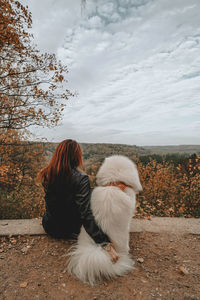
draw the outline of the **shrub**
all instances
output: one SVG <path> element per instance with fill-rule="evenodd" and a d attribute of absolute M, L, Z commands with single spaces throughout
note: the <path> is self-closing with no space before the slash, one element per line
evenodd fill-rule
<path fill-rule="evenodd" d="M 164 161 L 162 163 L 158 163 L 154 160 L 144 165 L 140 161 L 138 164 L 138 170 L 143 188 L 143 192 L 139 196 L 138 215 L 146 215 L 150 214 L 158 216 L 175 216 L 196 217 L 200 217 L 200 154 L 198 155 L 193 155 L 187 160 L 177 166 L 177 167 Z"/>
<path fill-rule="evenodd" d="M 159 216 L 164 216 L 177 217 L 181 216 L 188 217 L 200 217 L 200 154 L 198 155 L 193 155 L 189 158 L 177 166 L 164 160 L 160 163 L 154 160 L 150 160 L 149 162 L 144 164 L 140 161 L 137 162 L 138 169 L 143 191 L 139 194 L 138 199 L 137 216 L 143 217 L 152 215 Z M 45 210 L 44 193 L 41 185 L 36 183 L 34 178 L 29 177 L 29 184 L 27 180 L 25 185 L 18 184 L 12 189 L 4 187 L 0 189 L 0 218 L 30 218 L 42 216 Z M 95 176 L 101 163 L 99 162 L 86 165 L 86 173 L 90 176 L 91 182 L 91 186 L 95 187 Z M 39 164 L 38 168 L 42 166 Z"/>

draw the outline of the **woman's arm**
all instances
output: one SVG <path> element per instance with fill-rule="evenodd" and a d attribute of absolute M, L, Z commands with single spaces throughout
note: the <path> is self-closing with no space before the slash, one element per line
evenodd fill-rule
<path fill-rule="evenodd" d="M 113 263 L 116 263 L 118 259 L 119 258 L 117 253 L 113 244 L 108 237 L 96 223 L 93 215 L 91 210 L 90 203 L 91 192 L 89 179 L 87 175 L 86 175 L 81 179 L 76 195 L 76 200 L 75 200 L 80 212 L 83 225 L 87 233 L 92 237 L 95 242 L 95 243 L 100 244 L 102 245 L 104 249 L 109 255 Z"/>
<path fill-rule="evenodd" d="M 82 221 L 82 223 L 86 231 L 92 238 L 95 242 L 95 243 L 105 245 L 110 242 L 110 241 L 107 235 L 103 232 L 101 228 L 97 225 L 91 210 L 90 203 L 91 192 L 89 179 L 88 175 L 84 175 L 81 179 L 79 185 L 78 185 L 75 199 L 77 206 L 78 206 Z"/>

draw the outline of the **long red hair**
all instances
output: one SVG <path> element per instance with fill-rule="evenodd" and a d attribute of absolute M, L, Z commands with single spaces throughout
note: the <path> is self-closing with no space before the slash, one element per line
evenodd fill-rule
<path fill-rule="evenodd" d="M 68 139 L 61 142 L 56 149 L 48 166 L 41 170 L 39 174 L 39 179 L 43 184 L 45 186 L 55 181 L 57 177 L 62 178 L 65 180 L 69 180 L 72 170 L 72 168 L 77 167 L 83 167 L 82 152 L 80 145 L 75 141 L 70 139 Z"/>

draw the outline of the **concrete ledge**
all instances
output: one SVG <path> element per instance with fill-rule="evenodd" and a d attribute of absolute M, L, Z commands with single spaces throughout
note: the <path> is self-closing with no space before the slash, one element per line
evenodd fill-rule
<path fill-rule="evenodd" d="M 43 228 L 41 223 L 41 219 L 19 219 L 17 220 L 0 220 L 0 236 L 17 235 L 41 235 L 46 234 Z"/>
<path fill-rule="evenodd" d="M 152 217 L 151 220 L 141 219 L 133 219 L 132 221 L 131 228 L 130 232 L 156 232 L 154 233 L 167 232 L 181 234 L 187 233 L 194 234 L 200 234 L 200 219 L 189 218 L 185 218 L 179 217 L 180 218 L 160 217 Z"/>
<path fill-rule="evenodd" d="M 156 232 L 154 233 L 170 232 L 176 234 L 182 234 L 186 233 L 195 234 L 200 234 L 200 219 L 178 218 L 156 217 L 153 216 L 151 220 L 141 219 L 133 219 L 131 226 L 131 232 Z M 19 235 L 44 235 L 45 233 L 43 228 L 41 224 L 41 219 L 21 219 L 19 220 L 0 220 L 0 236 Z"/>

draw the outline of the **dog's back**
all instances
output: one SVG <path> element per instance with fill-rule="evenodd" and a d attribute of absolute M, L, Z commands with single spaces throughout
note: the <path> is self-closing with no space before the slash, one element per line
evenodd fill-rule
<path fill-rule="evenodd" d="M 117 252 L 122 253 L 128 254 L 129 248 L 129 232 L 131 219 L 134 213 L 136 201 L 134 191 L 128 188 L 123 193 L 118 187 L 109 186 L 105 187 L 99 187 L 95 188 L 92 194 L 91 201 L 91 206 L 93 214 L 97 223 L 102 229 L 110 238 L 114 242 L 117 247 Z"/>
<path fill-rule="evenodd" d="M 78 243 L 71 252 L 71 259 L 68 266 L 68 271 L 84 282 L 88 282 L 92 285 L 97 281 L 104 279 L 109 279 L 118 275 L 122 275 L 126 272 L 132 269 L 133 261 L 128 257 L 129 245 L 129 226 L 132 215 L 133 207 L 130 197 L 116 187 L 98 187 L 93 190 L 91 201 L 91 206 L 93 214 L 97 223 L 102 229 L 117 246 L 117 251 L 119 255 L 119 259 L 117 263 L 113 264 L 108 254 L 101 246 L 96 244 L 93 240 L 87 233 L 83 227 L 81 228 L 81 232 L 78 238 Z"/>
<path fill-rule="evenodd" d="M 103 279 L 109 279 L 124 274 L 133 268 L 133 260 L 128 256 L 129 248 L 129 230 L 131 219 L 134 213 L 136 198 L 134 189 L 128 188 L 124 192 L 117 187 L 111 186 L 99 186 L 93 190 L 91 198 L 91 208 L 94 216 L 97 223 L 108 236 L 115 243 L 119 257 L 118 261 L 114 264 L 112 263 L 109 255 L 101 246 L 96 244 L 93 240 L 87 233 L 82 226 L 81 231 L 79 235 L 77 244 L 73 248 L 71 252 L 71 258 L 68 267 L 68 271 L 84 282 L 88 282 L 92 285 L 97 281 Z M 98 174 L 104 174 L 105 171 L 105 162 L 100 169 L 97 175 L 97 179 L 101 180 L 101 176 L 98 177 Z M 136 172 L 136 177 L 138 183 L 139 179 L 135 165 L 134 167 L 134 172 Z M 131 168 L 133 164 L 128 160 L 129 165 Z M 117 159 L 123 158 L 125 157 L 117 156 Z M 107 172 L 107 177 L 109 177 L 109 172 Z M 127 157 L 124 162 L 127 163 Z M 134 184 L 136 184 L 136 180 L 134 180 Z"/>

